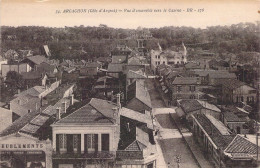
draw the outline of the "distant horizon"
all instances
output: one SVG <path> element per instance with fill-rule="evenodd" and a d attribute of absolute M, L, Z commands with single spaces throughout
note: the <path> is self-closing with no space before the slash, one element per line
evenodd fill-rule
<path fill-rule="evenodd" d="M 253 24 L 257 24 L 257 22 L 260 22 L 260 21 L 255 21 L 251 22 L 242 22 L 234 23 L 226 25 L 219 25 L 221 24 L 214 25 L 210 25 L 206 27 L 198 27 L 183 25 L 179 26 L 173 25 L 167 25 L 159 27 L 148 27 L 138 26 L 135 28 L 131 28 L 117 27 L 113 27 L 108 24 L 102 23 L 101 23 L 97 25 L 82 25 L 84 24 L 78 25 L 67 25 L 58 27 L 56 26 L 37 25 L 15 25 L 17 26 L 11 25 L 0 25 L 0 27 L 16 27 L 14 28 L 21 27 L 38 27 L 53 28 L 57 28 L 74 27 L 78 27 L 82 26 L 87 27 L 99 27 L 101 25 L 105 25 L 110 28 L 119 29 L 138 29 L 138 27 L 144 28 L 147 29 L 159 29 L 165 27 L 188 27 L 196 29 L 208 29 L 206 28 L 211 27 L 222 26 L 220 27 L 235 25 L 242 23 L 243 24 L 249 23 Z"/>
<path fill-rule="evenodd" d="M 69 27 L 80 26 L 80 25 L 97 27 L 101 24 L 105 24 L 109 27 L 127 29 L 135 29 L 140 26 L 146 28 L 157 28 L 170 26 L 179 27 L 183 26 L 204 29 L 213 26 L 229 26 L 233 24 L 244 23 L 248 22 L 255 23 L 259 20 L 259 1 L 251 0 L 237 0 L 239 1 L 228 0 L 224 2 L 200 0 L 143 0 L 134 0 L 134 2 L 127 2 L 123 0 L 103 1 L 81 0 L 77 0 L 74 2 L 71 0 L 67 0 L 63 2 L 56 0 L 43 1 L 27 0 L 22 1 L 18 0 L 1 0 L 0 13 L 0 25 L 11 26 L 15 27 L 22 26 L 38 26 L 64 28 L 65 26 Z M 99 12 L 104 9 L 111 10 L 111 12 Z M 140 10 L 143 12 L 132 12 L 132 10 Z M 188 9 L 193 9 L 193 12 L 188 12 Z M 160 12 L 156 12 L 156 10 L 161 10 Z M 88 11 L 90 10 L 94 10 L 94 12 Z"/>

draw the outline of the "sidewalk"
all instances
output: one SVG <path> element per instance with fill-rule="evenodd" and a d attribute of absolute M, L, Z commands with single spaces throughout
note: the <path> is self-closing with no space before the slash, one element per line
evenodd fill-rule
<path fill-rule="evenodd" d="M 213 164 L 205 158 L 197 143 L 197 142 L 194 141 L 193 137 L 191 132 L 187 131 L 187 129 L 182 129 L 186 127 L 180 120 L 176 113 L 169 114 L 181 133 L 186 143 L 190 149 L 192 151 L 193 155 L 199 164 L 201 168 L 215 168 Z"/>
<path fill-rule="evenodd" d="M 182 137 L 183 137 L 184 141 L 192 153 L 193 156 L 196 161 L 201 168 L 215 168 L 213 164 L 205 158 L 197 143 L 197 142 L 194 141 L 192 133 L 190 132 L 184 123 L 182 123 L 180 119 L 175 112 L 173 113 L 169 112 L 171 113 L 168 113 L 180 132 Z M 168 100 L 168 98 L 162 91 L 159 87 L 159 85 L 158 81 L 154 80 L 156 86 L 157 86 L 156 88 L 159 93 L 165 104 L 167 104 Z"/>

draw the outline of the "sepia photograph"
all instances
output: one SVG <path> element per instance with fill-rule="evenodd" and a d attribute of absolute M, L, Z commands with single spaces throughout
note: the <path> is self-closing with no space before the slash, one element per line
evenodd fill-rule
<path fill-rule="evenodd" d="M 259 100 L 260 76 L 260 0 L 134 0 L 130 1 L 124 0 L 0 0 L 0 168 L 260 168 L 260 146 L 259 142 L 260 108 Z"/>

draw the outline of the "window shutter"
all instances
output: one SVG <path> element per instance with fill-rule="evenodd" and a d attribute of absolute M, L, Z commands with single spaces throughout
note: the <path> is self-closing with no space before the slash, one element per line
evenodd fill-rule
<path fill-rule="evenodd" d="M 95 138 L 95 150 L 97 153 L 98 149 L 98 134 L 94 134 Z"/>
<path fill-rule="evenodd" d="M 78 144 L 77 148 L 77 152 L 80 153 L 81 153 L 81 134 L 76 135 L 78 136 L 78 143 L 77 146 Z"/>
<path fill-rule="evenodd" d="M 88 135 L 89 134 L 84 134 L 84 152 L 87 153 L 88 151 L 88 144 L 87 146 L 88 142 L 88 137 L 87 139 Z"/>
<path fill-rule="evenodd" d="M 59 144 L 60 138 L 60 134 L 56 134 L 56 152 L 59 153 L 60 153 L 60 142 Z"/>

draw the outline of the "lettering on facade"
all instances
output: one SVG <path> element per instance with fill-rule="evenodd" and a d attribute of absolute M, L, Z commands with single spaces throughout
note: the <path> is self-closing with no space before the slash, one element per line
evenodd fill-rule
<path fill-rule="evenodd" d="M 42 144 L 0 144 L 0 149 L 42 149 L 44 145 Z"/>

